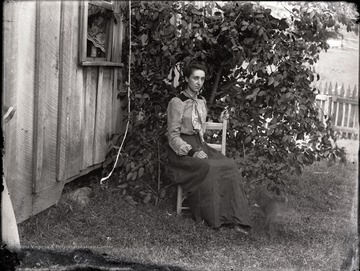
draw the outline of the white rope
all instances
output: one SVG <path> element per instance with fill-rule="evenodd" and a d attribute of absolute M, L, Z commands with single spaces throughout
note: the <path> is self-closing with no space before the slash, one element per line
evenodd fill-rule
<path fill-rule="evenodd" d="M 122 142 L 119 148 L 115 162 L 111 171 L 108 175 L 109 176 L 104 177 L 100 180 L 100 184 L 101 184 L 110 177 L 115 169 L 118 162 L 119 157 L 125 140 L 128 132 L 129 123 L 131 110 L 130 109 L 130 91 L 131 93 L 130 85 L 130 81 L 131 77 L 130 73 L 131 67 L 131 53 L 132 55 L 131 46 L 131 0 L 129 0 L 129 48 L 128 67 L 128 83 L 127 81 L 126 85 L 128 88 L 127 94 L 128 102 L 128 118 L 124 135 Z"/>

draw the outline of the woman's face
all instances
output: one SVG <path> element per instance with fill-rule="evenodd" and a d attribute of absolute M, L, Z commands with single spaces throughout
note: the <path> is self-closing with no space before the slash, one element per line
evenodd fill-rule
<path fill-rule="evenodd" d="M 205 72 L 202 70 L 193 70 L 193 71 L 189 77 L 185 79 L 188 84 L 188 89 L 189 87 L 190 91 L 198 93 L 201 89 L 204 83 L 205 77 Z"/>

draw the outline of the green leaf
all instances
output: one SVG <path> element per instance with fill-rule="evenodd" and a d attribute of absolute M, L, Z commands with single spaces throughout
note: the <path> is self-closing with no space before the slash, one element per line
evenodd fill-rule
<path fill-rule="evenodd" d="M 262 36 L 264 32 L 264 28 L 261 27 L 259 30 L 258 35 L 261 36 Z"/>
<path fill-rule="evenodd" d="M 151 158 L 153 153 L 151 152 L 149 153 L 148 154 L 146 158 L 147 161 L 150 161 Z"/>
<path fill-rule="evenodd" d="M 129 180 L 132 176 L 132 172 L 129 172 L 127 175 L 126 180 Z"/>
<path fill-rule="evenodd" d="M 121 189 L 124 189 L 129 185 L 126 183 L 116 186 Z"/>
<path fill-rule="evenodd" d="M 254 59 L 253 57 L 249 63 L 249 65 L 252 65 L 256 62 L 258 58 L 256 56 Z"/>
<path fill-rule="evenodd" d="M 130 163 L 126 165 L 126 172 L 129 172 L 131 169 L 131 164 Z"/>
<path fill-rule="evenodd" d="M 133 171 L 135 172 L 131 172 L 133 173 L 131 177 L 133 181 L 136 180 L 137 176 L 137 171 Z"/>
<path fill-rule="evenodd" d="M 273 124 L 269 126 L 269 128 L 274 129 L 277 127 L 278 123 L 273 123 Z"/>
<path fill-rule="evenodd" d="M 304 164 L 304 162 L 301 156 L 297 156 L 297 160 L 300 164 Z"/>
<path fill-rule="evenodd" d="M 163 189 L 160 194 L 160 198 L 164 198 L 166 194 L 166 190 L 164 189 Z"/>
<path fill-rule="evenodd" d="M 273 84 L 274 82 L 274 77 L 269 77 L 268 84 L 269 85 Z"/>
<path fill-rule="evenodd" d="M 146 204 L 150 202 L 151 198 L 151 194 L 149 192 L 144 199 L 143 202 Z"/>
<path fill-rule="evenodd" d="M 191 12 L 196 15 L 201 15 L 203 14 L 199 11 L 195 9 L 192 9 Z"/>
<path fill-rule="evenodd" d="M 138 177 L 141 178 L 142 177 L 144 172 L 144 168 L 142 167 L 141 167 L 138 172 Z"/>

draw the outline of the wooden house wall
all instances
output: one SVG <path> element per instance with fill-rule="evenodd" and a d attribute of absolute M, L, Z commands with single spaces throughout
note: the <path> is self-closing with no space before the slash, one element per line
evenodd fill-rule
<path fill-rule="evenodd" d="M 105 159 L 107 148 L 107 137 L 121 129 L 121 118 L 120 103 L 117 97 L 117 79 L 121 68 L 111 67 L 85 67 L 78 64 L 79 38 L 79 1 L 9 1 L 4 6 L 4 29 L 3 48 L 4 52 L 3 73 L 3 107 L 14 106 L 17 110 L 11 121 L 3 126 L 5 141 L 5 153 L 3 160 L 5 177 L 10 193 L 18 223 L 56 203 L 59 199 L 65 183 L 100 166 Z M 121 30 L 121 22 L 117 27 Z"/>

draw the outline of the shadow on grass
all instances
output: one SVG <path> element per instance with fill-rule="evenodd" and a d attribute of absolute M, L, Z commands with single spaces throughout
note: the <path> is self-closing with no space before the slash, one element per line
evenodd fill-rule
<path fill-rule="evenodd" d="M 24 247 L 18 254 L 2 248 L 1 259 L 2 257 L 1 270 L 72 270 L 86 270 L 90 271 L 95 270 L 113 270 L 140 271 L 144 270 L 155 271 L 168 271 L 172 270 L 177 271 L 183 271 L 184 269 L 179 267 L 153 264 L 145 264 L 132 261 L 127 261 L 116 259 L 105 253 L 98 253 L 88 248 L 64 249 L 54 249 L 44 248 Z M 3 261 L 7 258 L 7 262 Z"/>

